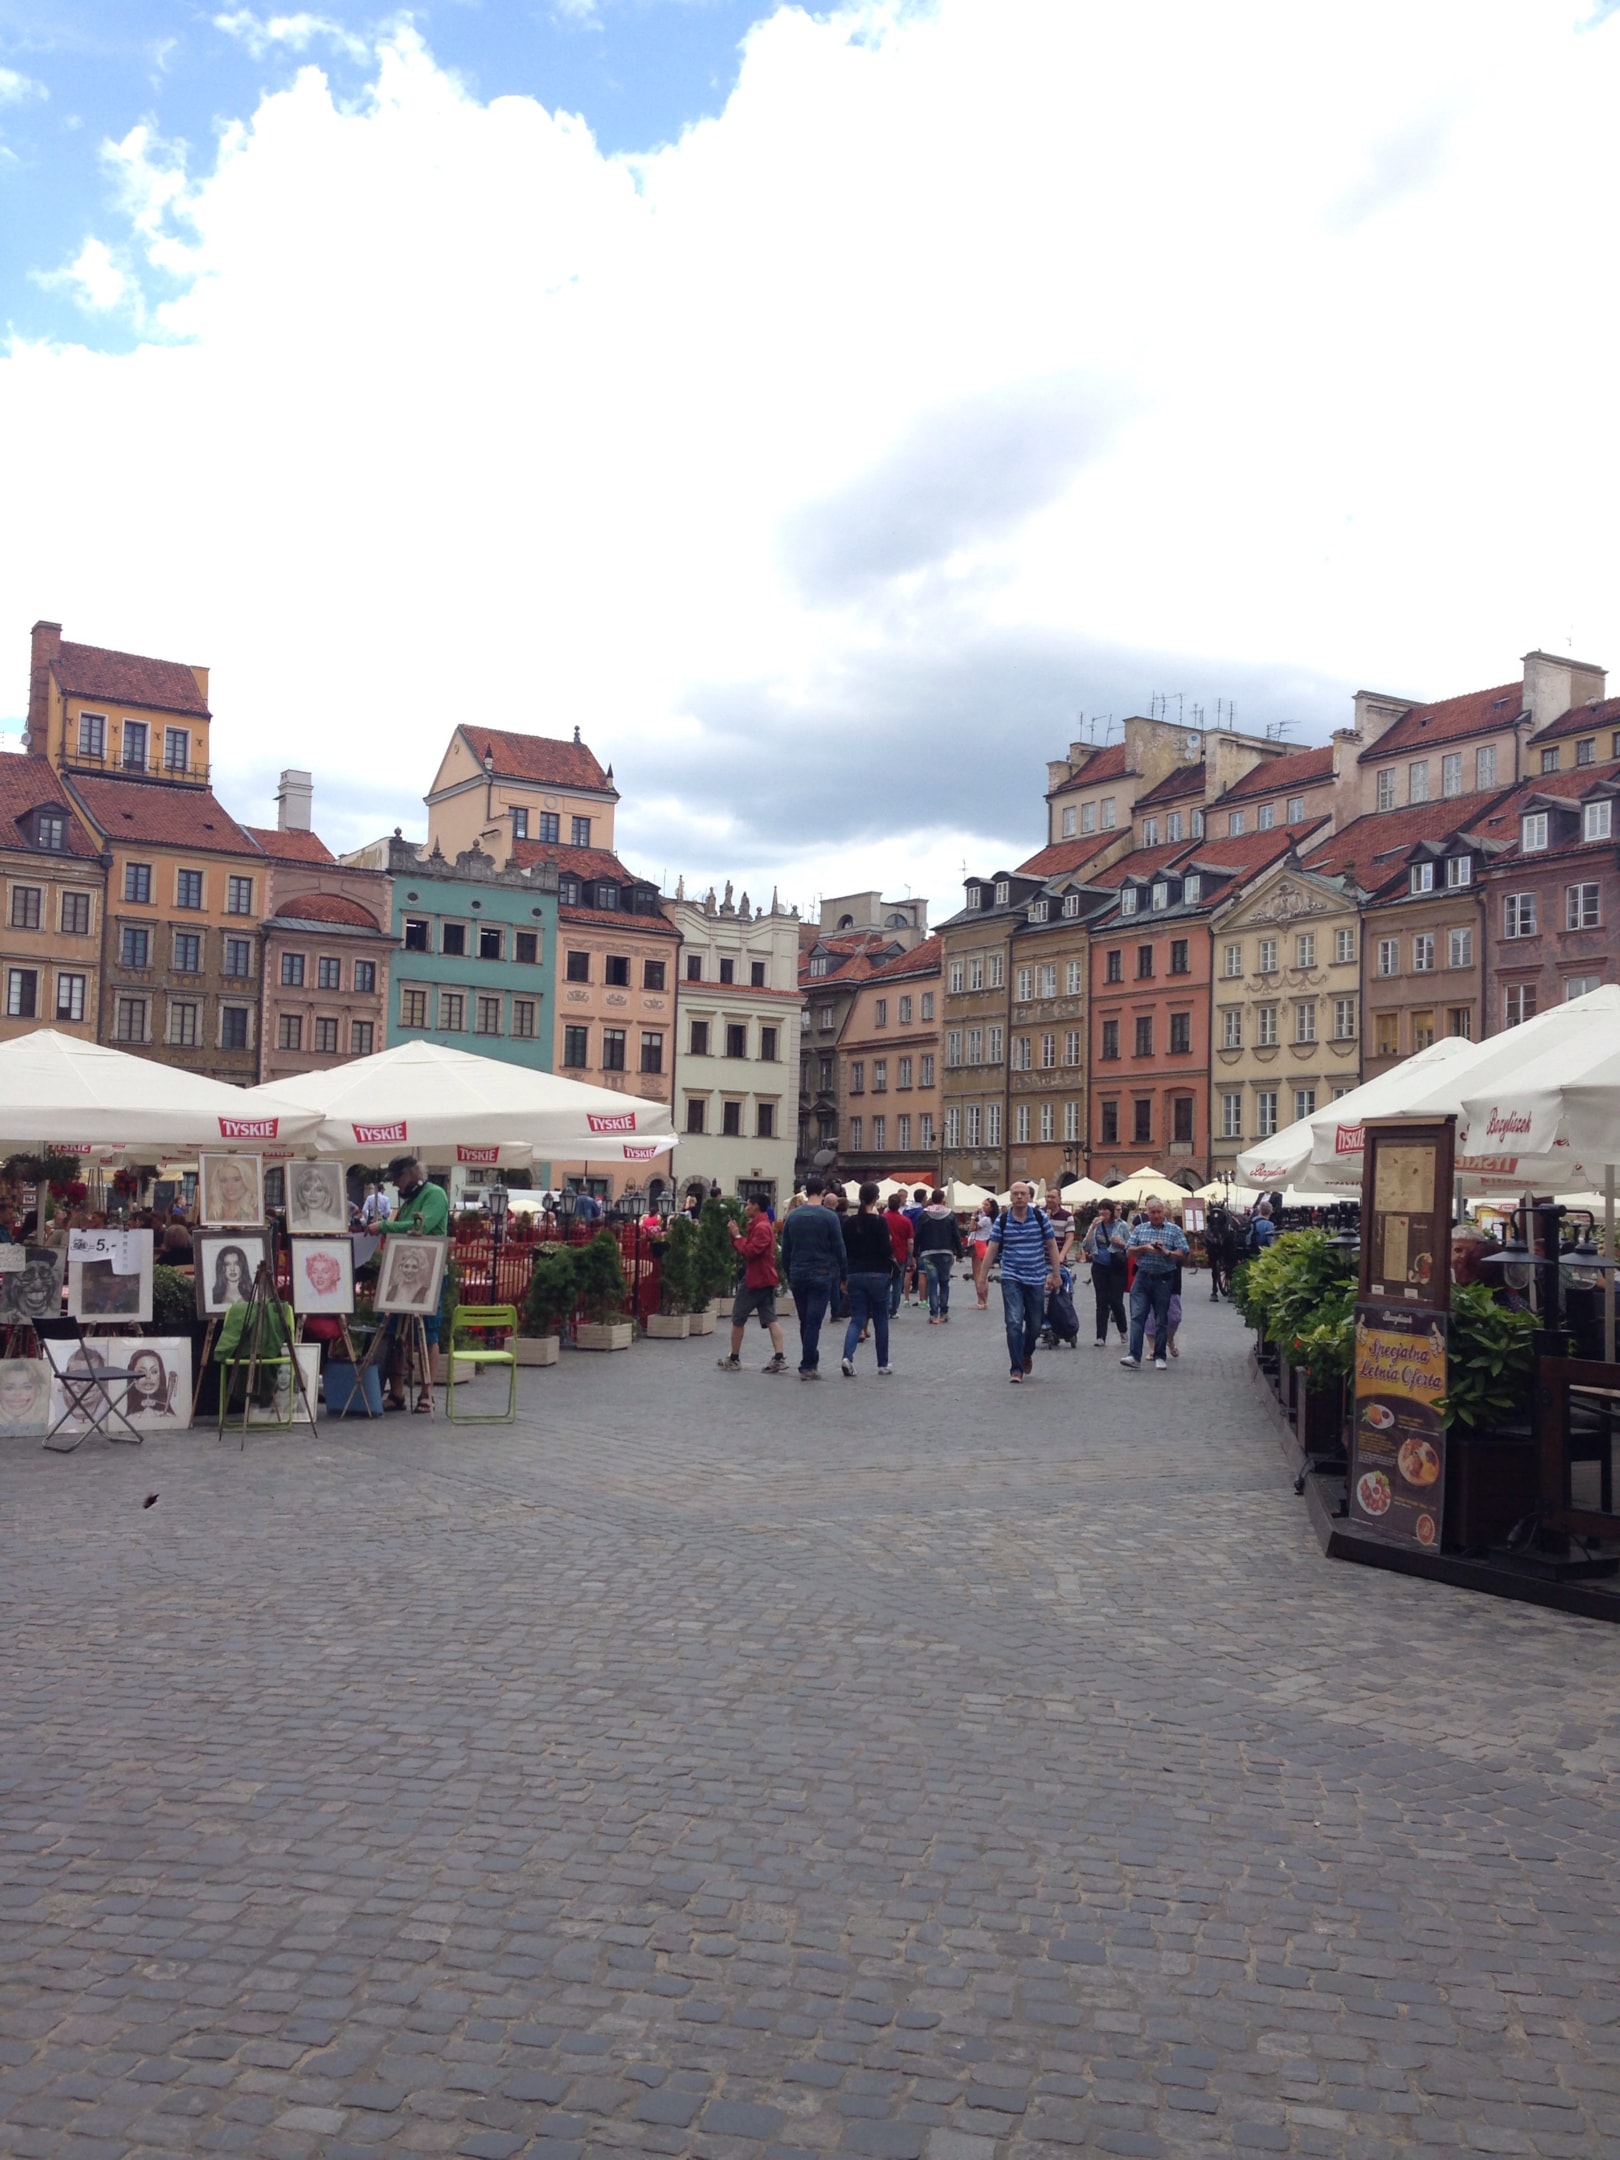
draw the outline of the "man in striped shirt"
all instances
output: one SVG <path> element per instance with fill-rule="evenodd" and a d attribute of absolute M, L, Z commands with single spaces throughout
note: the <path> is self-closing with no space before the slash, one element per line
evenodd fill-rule
<path fill-rule="evenodd" d="M 1136 1262 L 1131 1294 L 1131 1333 L 1129 1351 L 1120 1364 L 1132 1368 L 1141 1366 L 1147 1314 L 1154 1314 L 1155 1367 L 1166 1370 L 1165 1348 L 1169 1333 L 1168 1310 L 1179 1265 L 1191 1256 L 1188 1241 L 1178 1225 L 1166 1217 L 1163 1201 L 1156 1197 L 1148 1199 L 1146 1217 L 1132 1225 L 1127 1241 L 1127 1252 Z"/>
<path fill-rule="evenodd" d="M 1047 1296 L 1057 1282 L 1057 1243 L 1044 1213 L 1032 1206 L 1032 1188 L 1022 1180 L 1011 1185 L 1009 1206 L 1000 1214 L 990 1233 L 991 1250 L 999 1256 L 1011 1382 L 1017 1385 L 1032 1372 L 1034 1351 L 1044 1316 Z"/>

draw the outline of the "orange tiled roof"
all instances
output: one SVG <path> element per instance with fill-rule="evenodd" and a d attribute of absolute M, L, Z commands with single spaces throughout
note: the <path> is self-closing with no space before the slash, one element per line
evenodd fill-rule
<path fill-rule="evenodd" d="M 1076 772 L 1050 791 L 1049 798 L 1126 775 L 1128 769 L 1126 761 L 1127 746 L 1122 742 L 1092 752 Z"/>
<path fill-rule="evenodd" d="M 76 773 L 70 785 L 92 822 L 113 844 L 129 842 L 250 856 L 263 861 L 263 851 L 245 828 L 238 825 L 210 791 L 198 787 Z"/>
<path fill-rule="evenodd" d="M 560 875 L 572 875 L 584 881 L 606 880 L 623 885 L 652 882 L 629 870 L 612 851 L 593 847 L 574 847 L 563 844 L 520 839 L 514 842 L 512 859 L 521 869 L 544 863 L 554 863 Z"/>
<path fill-rule="evenodd" d="M 1017 867 L 1016 875 L 1049 878 L 1074 872 L 1129 832 L 1127 825 L 1101 833 L 1062 840 L 1049 844 Z"/>
<path fill-rule="evenodd" d="M 1201 756 L 1196 760 L 1176 765 L 1150 789 L 1136 797 L 1136 810 L 1151 809 L 1162 803 L 1182 799 L 1189 796 L 1202 796 L 1206 780 L 1206 760 Z"/>
<path fill-rule="evenodd" d="M 1297 788 L 1329 781 L 1333 778 L 1334 747 L 1332 743 L 1266 760 L 1236 782 L 1215 800 L 1218 806 L 1274 794 L 1285 794 Z"/>
<path fill-rule="evenodd" d="M 316 834 L 308 830 L 292 828 L 262 828 L 247 825 L 246 830 L 271 858 L 300 863 L 326 865 L 336 860 Z"/>
<path fill-rule="evenodd" d="M 381 934 L 381 926 L 375 917 L 359 902 L 339 894 L 308 893 L 290 898 L 275 909 L 272 922 L 287 917 L 302 922 L 322 922 L 362 929 Z"/>
<path fill-rule="evenodd" d="M 1447 798 L 1391 811 L 1364 814 L 1328 837 L 1305 861 L 1304 867 L 1321 875 L 1348 875 L 1364 891 L 1376 891 L 1404 864 L 1409 850 L 1423 840 L 1442 842 L 1459 832 L 1484 830 L 1484 819 L 1515 791 L 1509 790 Z"/>
<path fill-rule="evenodd" d="M 1324 815 L 1300 825 L 1278 827 L 1239 836 L 1210 837 L 1192 843 L 1179 850 L 1181 866 L 1216 875 L 1225 873 L 1251 877 L 1290 850 L 1307 846 L 1310 834 L 1322 831 L 1328 821 Z"/>
<path fill-rule="evenodd" d="M 679 939 L 679 932 L 663 915 L 656 913 L 637 913 L 626 910 L 603 910 L 572 906 L 560 906 L 558 913 L 560 923 L 582 924 L 612 928 L 634 936 L 646 935 Z"/>
<path fill-rule="evenodd" d="M 1189 845 L 1184 839 L 1147 848 L 1136 849 L 1108 868 L 1099 871 L 1088 882 L 1104 888 L 1117 886 L 1132 877 L 1146 877 L 1189 853 Z M 1202 848 L 1203 842 L 1193 843 L 1194 848 Z"/>
<path fill-rule="evenodd" d="M 1530 749 L 1532 756 L 1536 747 L 1549 742 L 1592 733 L 1620 725 L 1620 698 L 1609 698 L 1574 707 L 1530 739 Z"/>
<path fill-rule="evenodd" d="M 1524 708 L 1523 683 L 1517 681 L 1411 709 L 1371 746 L 1360 753 L 1358 762 L 1381 761 L 1432 745 L 1480 734 L 1511 725 Z"/>
<path fill-rule="evenodd" d="M 184 664 L 82 644 L 63 642 L 51 663 L 54 676 L 64 694 L 91 698 L 113 705 L 128 705 L 209 719 L 209 708 L 191 668 Z"/>
<path fill-rule="evenodd" d="M 868 980 L 885 980 L 940 971 L 942 964 L 943 940 L 936 934 L 920 942 L 917 946 L 873 967 Z"/>
<path fill-rule="evenodd" d="M 492 753 L 494 774 L 499 778 L 551 786 L 613 792 L 612 783 L 592 751 L 584 743 L 466 724 L 459 730 L 480 762 L 487 752 Z"/>
<path fill-rule="evenodd" d="M 32 846 L 32 827 L 24 828 L 22 821 L 39 808 L 59 809 L 66 817 L 66 853 L 83 858 L 94 858 L 100 849 L 81 823 L 66 796 L 54 768 L 43 757 L 9 754 L 0 755 L 0 846 Z"/>

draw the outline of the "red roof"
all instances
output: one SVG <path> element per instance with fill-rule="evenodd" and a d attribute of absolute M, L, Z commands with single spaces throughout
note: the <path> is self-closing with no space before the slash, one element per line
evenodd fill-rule
<path fill-rule="evenodd" d="M 1309 834 L 1320 832 L 1329 821 L 1323 816 L 1299 825 L 1279 827 L 1238 836 L 1210 836 L 1177 850 L 1180 867 L 1218 876 L 1224 874 L 1251 877 L 1291 850 L 1307 846 Z"/>
<path fill-rule="evenodd" d="M 1089 882 L 1106 888 L 1117 886 L 1132 877 L 1145 877 L 1177 860 L 1188 852 L 1188 842 L 1181 840 L 1146 848 L 1136 849 L 1111 866 L 1098 872 Z"/>
<path fill-rule="evenodd" d="M 336 860 L 315 833 L 305 829 L 263 828 L 249 826 L 244 829 L 255 839 L 267 855 L 277 859 L 307 864 L 328 865 Z"/>
<path fill-rule="evenodd" d="M 44 807 L 62 812 L 67 820 L 65 853 L 91 859 L 99 853 L 98 845 L 85 830 L 67 799 L 55 770 L 43 757 L 7 753 L 0 756 L 0 845 L 33 847 L 33 823 L 24 824 L 30 813 Z"/>
<path fill-rule="evenodd" d="M 1164 802 L 1183 799 L 1188 796 L 1202 796 L 1206 779 L 1206 761 L 1201 755 L 1197 760 L 1176 765 L 1150 789 L 1136 797 L 1136 809 L 1151 808 Z"/>
<path fill-rule="evenodd" d="M 1050 843 L 1017 867 L 1016 875 L 1050 878 L 1075 872 L 1128 834 L 1129 827 L 1119 827 L 1097 834 Z"/>
<path fill-rule="evenodd" d="M 1112 779 L 1125 776 L 1128 770 L 1126 745 L 1122 742 L 1092 752 L 1073 775 L 1048 792 L 1050 797 Z"/>
<path fill-rule="evenodd" d="M 1404 866 L 1410 850 L 1421 841 L 1445 842 L 1458 832 L 1484 831 L 1486 818 L 1513 790 L 1452 797 L 1390 811 L 1365 814 L 1332 834 L 1310 855 L 1304 867 L 1322 876 L 1349 875 L 1364 891 L 1375 892 Z"/>
<path fill-rule="evenodd" d="M 1236 782 L 1216 800 L 1221 805 L 1275 794 L 1284 795 L 1298 788 L 1329 781 L 1333 778 L 1334 747 L 1332 743 L 1266 760 Z"/>
<path fill-rule="evenodd" d="M 465 724 L 459 730 L 479 761 L 492 752 L 494 773 L 499 778 L 564 788 L 614 792 L 610 779 L 591 750 L 584 743 Z"/>
<path fill-rule="evenodd" d="M 1586 790 L 1598 781 L 1613 783 L 1620 778 L 1620 761 L 1610 760 L 1553 774 L 1531 776 L 1493 799 L 1486 815 L 1469 826 L 1485 840 L 1506 844 L 1501 853 L 1529 869 L 1548 855 L 1556 856 L 1579 846 L 1612 846 L 1612 841 L 1586 842 L 1580 838 L 1524 856 L 1521 847 L 1521 815 L 1525 810 L 1552 803 L 1576 808 Z"/>
<path fill-rule="evenodd" d="M 272 921 L 287 917 L 302 922 L 322 922 L 345 925 L 381 934 L 381 926 L 375 917 L 358 902 L 340 894 L 310 893 L 289 898 L 275 909 Z"/>
<path fill-rule="evenodd" d="M 660 914 L 635 913 L 630 911 L 589 909 L 584 907 L 562 906 L 559 910 L 559 922 L 602 926 L 619 930 L 628 935 L 647 935 L 679 938 L 679 932 Z"/>
<path fill-rule="evenodd" d="M 1609 698 L 1574 707 L 1530 739 L 1529 750 L 1532 756 L 1539 745 L 1555 740 L 1595 733 L 1603 728 L 1620 725 L 1620 698 Z"/>
<path fill-rule="evenodd" d="M 113 705 L 129 705 L 204 718 L 210 717 L 209 708 L 192 669 L 185 664 L 64 641 L 52 661 L 52 672 L 64 694 L 92 698 Z"/>
<path fill-rule="evenodd" d="M 868 980 L 886 980 L 941 971 L 943 947 L 941 937 L 936 934 L 922 941 L 916 946 L 873 968 Z"/>
<path fill-rule="evenodd" d="M 623 885 L 651 882 L 631 872 L 611 850 L 578 847 L 520 839 L 514 842 L 512 859 L 521 869 L 544 863 L 554 863 L 560 875 L 571 875 L 583 880 L 599 881 L 605 880 Z"/>
<path fill-rule="evenodd" d="M 1358 762 L 1380 761 L 1434 744 L 1484 734 L 1510 726 L 1524 708 L 1523 682 L 1513 682 L 1411 709 L 1358 757 Z"/>
<path fill-rule="evenodd" d="M 239 826 L 209 790 L 158 782 L 75 774 L 70 786 L 94 824 L 113 844 L 127 842 L 251 856 L 262 861 L 262 851 L 245 828 Z"/>

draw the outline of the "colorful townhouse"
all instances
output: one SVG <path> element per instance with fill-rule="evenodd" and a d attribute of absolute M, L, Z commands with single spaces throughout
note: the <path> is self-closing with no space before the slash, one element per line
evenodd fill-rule
<path fill-rule="evenodd" d="M 100 1008 L 102 925 L 107 880 L 98 841 L 74 809 L 57 771 L 42 757 L 0 755 L 0 1032 L 2 1040 L 46 1026 L 94 1040 Z"/>

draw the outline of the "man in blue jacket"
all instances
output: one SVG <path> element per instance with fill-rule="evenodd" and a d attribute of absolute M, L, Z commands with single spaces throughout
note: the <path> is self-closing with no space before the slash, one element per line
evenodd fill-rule
<path fill-rule="evenodd" d="M 819 1337 L 831 1298 L 848 1271 L 843 1237 L 836 1214 L 823 1204 L 824 1181 L 812 1175 L 805 1183 L 806 1204 L 790 1210 L 783 1223 L 780 1247 L 781 1264 L 792 1292 L 801 1340 L 800 1380 L 819 1380 Z"/>

